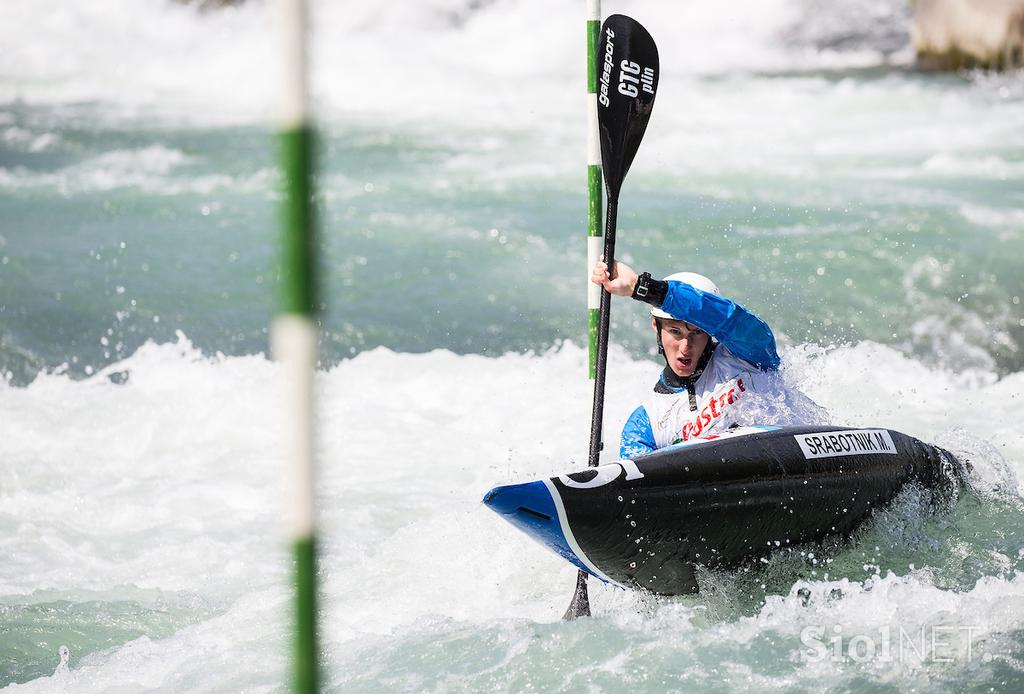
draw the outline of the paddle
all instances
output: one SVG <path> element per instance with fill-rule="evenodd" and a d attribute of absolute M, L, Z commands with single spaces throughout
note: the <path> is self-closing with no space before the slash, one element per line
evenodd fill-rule
<path fill-rule="evenodd" d="M 604 260 L 613 272 L 618 199 L 621 186 L 638 149 L 651 114 L 660 71 L 657 48 L 650 34 L 636 21 L 623 15 L 610 15 L 602 25 L 596 69 L 598 80 L 598 125 L 607 202 L 604 248 Z M 597 467 L 602 446 L 602 425 L 611 295 L 603 290 L 601 295 L 589 458 L 588 465 Z M 590 615 L 586 573 L 581 570 L 578 575 L 575 593 L 563 619 L 568 620 Z"/>

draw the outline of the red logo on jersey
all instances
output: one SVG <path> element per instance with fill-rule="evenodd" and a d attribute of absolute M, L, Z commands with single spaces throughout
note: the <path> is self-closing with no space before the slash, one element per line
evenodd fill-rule
<path fill-rule="evenodd" d="M 738 378 L 735 388 L 729 388 L 726 392 L 713 394 L 709 402 L 695 417 L 693 421 L 685 423 L 682 428 L 679 436 L 673 443 L 684 441 L 697 437 L 714 422 L 723 416 L 726 406 L 732 404 L 739 398 L 740 394 L 746 391 L 742 378 Z"/>

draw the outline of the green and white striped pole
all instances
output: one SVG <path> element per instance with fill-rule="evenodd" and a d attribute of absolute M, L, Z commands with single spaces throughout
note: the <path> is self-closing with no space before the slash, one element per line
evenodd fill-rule
<path fill-rule="evenodd" d="M 586 36 L 587 46 L 587 66 L 586 70 L 587 88 L 587 174 L 588 182 L 587 287 L 589 363 L 588 375 L 591 382 L 595 382 L 597 375 L 597 360 L 602 288 L 590 282 L 590 272 L 603 251 L 602 212 L 602 178 L 601 155 L 598 129 L 597 74 L 596 63 L 601 21 L 600 0 L 587 0 Z M 562 620 L 568 620 L 590 615 L 587 581 L 588 574 L 581 569 L 578 573 L 575 592 Z"/>
<path fill-rule="evenodd" d="M 283 226 L 279 312 L 272 329 L 272 347 L 275 357 L 282 362 L 285 379 L 285 395 L 282 404 L 287 463 L 289 532 L 294 554 L 294 649 L 292 665 L 292 687 L 294 692 L 311 693 L 318 690 L 318 651 L 316 618 L 317 606 L 313 439 L 313 378 L 316 362 L 317 330 L 314 318 L 316 250 L 314 240 L 312 198 L 313 139 L 307 111 L 306 20 L 305 0 L 278 0 L 282 66 L 280 143 L 285 185 L 282 220 Z"/>
<path fill-rule="evenodd" d="M 597 348 L 601 287 L 590 282 L 590 272 L 601 254 L 603 246 L 602 215 L 602 178 L 600 145 L 598 137 L 597 84 L 596 55 L 598 48 L 601 21 L 600 0 L 587 0 L 587 20 L 586 24 L 587 46 L 587 74 L 588 154 L 587 166 L 588 184 L 588 222 L 587 285 L 589 364 L 589 378 L 592 382 L 596 377 Z"/>

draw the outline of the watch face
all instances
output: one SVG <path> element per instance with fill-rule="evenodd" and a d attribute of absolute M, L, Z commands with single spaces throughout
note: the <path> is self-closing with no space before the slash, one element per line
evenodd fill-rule
<path fill-rule="evenodd" d="M 648 289 L 648 281 L 650 277 L 649 273 L 642 273 L 638 278 L 637 282 L 634 289 L 633 296 L 637 298 L 643 298 L 647 295 Z"/>

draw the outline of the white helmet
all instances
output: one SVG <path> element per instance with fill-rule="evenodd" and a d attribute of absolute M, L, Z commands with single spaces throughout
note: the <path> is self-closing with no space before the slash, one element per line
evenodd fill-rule
<path fill-rule="evenodd" d="M 702 292 L 720 295 L 720 290 L 714 282 L 705 276 L 696 273 L 688 272 L 678 272 L 665 277 L 663 281 L 676 281 L 685 283 Z M 657 307 L 652 307 L 650 311 L 653 318 L 674 319 L 671 315 Z"/>

